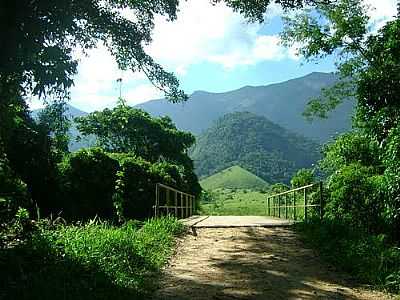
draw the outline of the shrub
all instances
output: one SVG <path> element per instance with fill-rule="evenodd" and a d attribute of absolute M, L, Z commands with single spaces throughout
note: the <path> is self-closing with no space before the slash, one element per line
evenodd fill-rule
<path fill-rule="evenodd" d="M 154 285 L 150 279 L 153 275 L 159 271 L 171 253 L 175 235 L 183 231 L 183 224 L 172 218 L 161 218 L 147 221 L 140 229 L 131 223 L 118 227 L 105 223 L 90 222 L 81 226 L 59 226 L 54 229 L 43 227 L 36 231 L 27 242 L 16 247 L 7 249 L 0 249 L 0 299 L 135 299 L 142 299 L 144 293 L 149 293 Z"/>
<path fill-rule="evenodd" d="M 184 167 L 167 162 L 150 163 L 132 154 L 122 153 L 108 153 L 99 148 L 88 148 L 69 155 L 59 165 L 61 176 L 60 182 L 62 198 L 59 208 L 67 218 L 76 220 L 92 218 L 96 215 L 103 219 L 123 221 L 129 219 L 144 219 L 152 216 L 152 207 L 155 202 L 155 188 L 157 183 L 166 184 L 188 193 L 200 192 L 200 188 L 195 175 L 191 176 L 191 171 L 187 171 Z"/>
<path fill-rule="evenodd" d="M 81 150 L 67 156 L 59 165 L 61 176 L 60 183 L 61 181 L 62 202 L 60 208 L 65 216 L 70 219 L 88 219 L 97 216 L 107 219 L 112 219 L 115 215 L 112 199 L 113 195 L 118 167 L 118 162 L 109 157 L 104 151 L 99 148 L 90 148 Z"/>
<path fill-rule="evenodd" d="M 312 170 L 308 169 L 299 169 L 296 174 L 292 177 L 291 181 L 290 181 L 293 188 L 296 188 L 311 184 L 315 182 L 314 174 Z"/>
<path fill-rule="evenodd" d="M 152 207 L 155 202 L 155 188 L 157 183 L 162 183 L 189 193 L 194 193 L 192 187 L 197 183 L 197 177 L 194 185 L 188 177 L 184 167 L 166 162 L 160 162 L 152 164 L 132 154 L 110 154 L 110 157 L 118 161 L 119 165 L 118 179 L 116 185 L 116 193 L 114 196 L 114 201 L 120 201 L 115 205 L 118 208 L 121 219 L 144 219 L 152 216 L 153 212 Z"/>
<path fill-rule="evenodd" d="M 350 224 L 359 228 L 363 228 L 370 232 L 379 232 L 382 228 L 384 221 L 383 216 L 385 205 L 383 187 L 384 183 L 384 179 L 382 175 L 376 175 L 373 168 L 360 165 L 359 163 L 353 163 L 340 169 L 335 174 L 331 176 L 328 182 L 329 196 L 326 208 L 326 217 L 333 219 L 344 220 Z"/>
<path fill-rule="evenodd" d="M 0 225 L 11 220 L 15 215 L 19 207 L 31 208 L 32 204 L 28 195 L 27 185 L 16 175 L 10 167 L 6 156 L 2 153 L 0 147 Z"/>
<path fill-rule="evenodd" d="M 305 241 L 318 249 L 323 258 L 336 266 L 358 278 L 362 283 L 373 284 L 385 288 L 393 292 L 400 292 L 400 279 L 399 275 L 400 263 L 400 249 L 393 244 L 384 234 L 365 234 L 365 232 L 351 226 L 347 223 L 343 221 L 326 219 L 321 222 L 318 218 L 308 223 L 300 223 L 295 227 Z"/>
<path fill-rule="evenodd" d="M 383 161 L 386 168 L 384 173 L 385 179 L 387 185 L 388 199 L 388 208 L 386 216 L 393 228 L 392 233 L 400 242 L 400 233 L 398 229 L 400 226 L 400 125 L 390 130 L 388 137 L 386 145 L 385 150 L 383 154 Z"/>

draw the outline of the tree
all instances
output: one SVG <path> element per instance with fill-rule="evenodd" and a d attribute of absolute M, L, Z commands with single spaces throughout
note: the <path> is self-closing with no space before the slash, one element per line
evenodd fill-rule
<path fill-rule="evenodd" d="M 315 177 L 312 169 L 303 169 L 305 168 L 298 170 L 297 172 L 292 178 L 290 182 L 292 187 L 295 188 L 301 187 L 304 186 L 311 184 L 315 182 Z"/>
<path fill-rule="evenodd" d="M 56 156 L 58 161 L 61 160 L 63 154 L 68 153 L 69 141 L 69 135 L 68 135 L 71 123 L 67 114 L 66 115 L 67 109 L 65 101 L 58 101 L 56 102 L 50 103 L 39 113 L 38 118 L 38 122 L 47 129 L 48 134 L 52 136 L 51 142 L 52 144 L 52 149 Z"/>
<path fill-rule="evenodd" d="M 166 96 L 173 101 L 186 99 L 186 95 L 179 88 L 178 81 L 174 75 L 167 72 L 145 52 L 144 47 L 151 42 L 151 34 L 154 27 L 154 18 L 156 14 L 164 16 L 171 21 L 176 20 L 179 0 L 116 0 L 96 1 L 88 0 L 74 1 L 62 0 L 58 1 L 40 0 L 36 1 L 22 0 L 17 2 L 10 0 L 5 0 L 0 3 L 0 37 L 2 41 L 8 41 L 0 48 L 0 90 L 13 88 L 11 93 L 30 94 L 42 96 L 51 95 L 66 95 L 66 91 L 73 83 L 73 77 L 77 71 L 77 61 L 73 56 L 73 50 L 78 47 L 84 51 L 94 47 L 101 43 L 105 45 L 113 55 L 122 70 L 143 71 L 154 85 L 165 92 Z M 209 0 L 214 4 L 222 1 L 235 10 L 245 15 L 252 20 L 262 21 L 264 13 L 271 2 L 275 2 L 286 8 L 298 7 L 304 4 L 326 2 L 315 0 L 266 0 L 262 1 L 250 0 Z M 124 16 L 124 10 L 128 10 L 135 16 L 129 19 Z M 1 99 L 5 96 L 2 92 Z"/>
<path fill-rule="evenodd" d="M 84 117 L 76 118 L 77 128 L 84 136 L 93 135 L 97 136 L 97 144 L 109 152 L 129 153 L 133 153 L 151 162 L 155 162 L 159 160 L 168 160 L 183 164 L 192 163 L 185 152 L 194 144 L 195 140 L 193 135 L 187 132 L 179 131 L 168 117 L 153 118 L 147 112 L 127 106 L 122 99 L 115 108 L 92 113 Z"/>
<path fill-rule="evenodd" d="M 337 65 L 341 80 L 334 87 L 324 90 L 323 97 L 310 101 L 308 108 L 304 114 L 309 117 L 324 117 L 339 104 L 347 98 L 354 97 L 357 101 L 357 113 L 355 123 L 357 127 L 362 128 L 379 142 L 383 142 L 389 131 L 398 121 L 400 117 L 400 111 L 398 103 L 398 97 L 400 90 L 400 42 L 398 38 L 400 31 L 400 19 L 389 22 L 374 35 L 368 29 L 367 7 L 359 0 L 341 0 L 335 2 L 316 6 L 315 10 L 310 9 L 295 16 L 285 18 L 285 27 L 282 37 L 286 45 L 302 44 L 298 52 L 308 60 L 319 59 L 335 53 L 339 57 Z"/>
<path fill-rule="evenodd" d="M 374 203 L 380 207 L 378 211 L 384 207 L 386 220 L 391 224 L 394 236 L 400 241 L 398 229 L 400 225 L 400 188 L 399 167 L 400 152 L 398 144 L 400 135 L 399 127 L 400 117 L 399 95 L 400 83 L 400 8 L 396 19 L 386 24 L 374 34 L 367 30 L 368 20 L 365 6 L 358 0 L 341 0 L 336 2 L 317 6 L 315 11 L 309 10 L 292 18 L 286 18 L 286 26 L 282 36 L 287 46 L 297 42 L 301 43 L 300 52 L 307 59 L 318 59 L 334 53 L 339 56 L 338 70 L 342 80 L 335 86 L 325 91 L 322 98 L 312 100 L 306 112 L 308 116 L 325 116 L 347 97 L 352 96 L 357 102 L 356 116 L 352 125 L 358 129 L 359 134 L 342 136 L 332 145 L 327 148 L 323 165 L 328 168 L 331 175 L 329 180 L 338 183 L 332 191 L 333 199 L 338 198 L 342 202 L 347 200 L 342 197 L 336 197 L 341 190 L 351 190 L 359 184 L 363 192 L 356 202 Z M 374 214 L 373 208 L 366 205 L 364 213 L 371 209 L 370 214 Z M 350 214 L 356 214 L 354 209 Z"/>
<path fill-rule="evenodd" d="M 151 41 L 151 34 L 154 27 L 154 15 L 161 15 L 172 21 L 176 19 L 178 0 L 107 0 L 103 1 L 83 0 L 78 1 L 62 0 L 55 1 L 45 0 L 22 0 L 18 1 L 4 0 L 0 2 L 0 38 L 3 42 L 0 51 L 0 140 L 10 165 L 27 184 L 33 198 L 38 197 L 44 199 L 42 193 L 34 192 L 33 185 L 37 187 L 50 186 L 48 179 L 53 177 L 54 157 L 50 156 L 49 145 L 55 144 L 49 140 L 48 131 L 33 123 L 25 101 L 27 96 L 37 96 L 42 99 L 62 101 L 69 98 L 69 89 L 74 83 L 73 78 L 77 71 L 78 62 L 73 53 L 74 49 L 79 49 L 86 53 L 90 49 L 102 43 L 111 53 L 122 70 L 142 71 L 156 87 L 163 91 L 168 99 L 174 102 L 185 100 L 187 96 L 179 88 L 179 82 L 173 74 L 166 71 L 146 53 L 145 48 Z M 252 19 L 261 20 L 270 0 L 259 1 L 253 0 L 223 0 L 228 5 Z M 315 1 L 303 0 L 274 0 L 286 7 L 292 7 Z M 128 19 L 123 16 L 126 9 L 133 13 L 133 18 Z M 61 140 L 54 142 L 61 147 L 65 147 L 65 141 Z M 209 0 L 216 3 L 222 0 Z M 41 170 L 38 176 L 37 167 Z M 40 175 L 43 182 L 39 182 Z M 16 134 L 20 135 L 15 139 Z"/>

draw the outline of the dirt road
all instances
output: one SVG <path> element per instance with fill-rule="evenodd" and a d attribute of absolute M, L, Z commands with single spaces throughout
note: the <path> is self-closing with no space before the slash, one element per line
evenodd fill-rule
<path fill-rule="evenodd" d="M 246 228 L 238 227 L 236 228 L 197 228 L 195 234 L 186 235 L 180 242 L 176 254 L 164 272 L 159 287 L 152 299 L 214 299 L 218 300 L 239 299 L 383 299 L 390 299 L 389 296 L 376 292 L 369 291 L 352 283 L 351 280 L 320 261 L 313 252 L 302 244 L 291 230 L 282 228 L 272 228 L 252 227 Z"/>

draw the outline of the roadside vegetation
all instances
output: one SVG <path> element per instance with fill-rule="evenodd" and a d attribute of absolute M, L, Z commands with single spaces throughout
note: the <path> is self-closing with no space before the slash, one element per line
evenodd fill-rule
<path fill-rule="evenodd" d="M 107 222 L 93 220 L 82 224 L 66 225 L 56 221 L 42 220 L 35 223 L 34 231 L 18 243 L 14 245 L 0 249 L 0 299 L 131 299 L 142 299 L 154 289 L 154 279 L 172 252 L 175 236 L 183 232 L 183 225 L 173 218 L 150 219 L 145 222 L 129 221 L 117 227 Z M 20 219 L 15 225 L 17 227 L 28 220 Z"/>
<path fill-rule="evenodd" d="M 170 254 L 174 236 L 183 230 L 174 219 L 149 220 L 156 182 L 161 182 L 199 197 L 201 190 L 189 152 L 195 142 L 193 134 L 178 129 L 169 117 L 153 117 L 141 110 L 130 107 L 125 100 L 119 99 L 114 108 L 92 113 L 75 121 L 81 136 L 96 139 L 96 146 L 70 154 L 68 131 L 72 123 L 64 113 L 78 67 L 73 51 L 77 48 L 85 51 L 104 43 L 122 70 L 141 71 L 172 102 L 186 101 L 188 97 L 180 88 L 177 78 L 163 69 L 145 50 L 151 41 L 155 15 L 161 15 L 172 21 L 176 19 L 178 1 L 39 1 L 21 1 L 18 6 L 4 0 L 0 4 L 2 40 L 7 41 L 0 50 L 0 299 L 118 299 L 139 298 L 151 290 L 149 276 L 157 272 Z M 324 147 L 321 160 L 314 170 L 298 172 L 290 183 L 295 186 L 321 178 L 325 180 L 325 221 L 313 221 L 298 227 L 304 239 L 319 250 L 321 255 L 366 283 L 380 286 L 396 293 L 400 291 L 400 58 L 400 5 L 396 17 L 371 33 L 368 13 L 360 0 L 319 1 L 276 1 L 287 9 L 312 5 L 286 17 L 282 41 L 288 46 L 295 46 L 306 61 L 336 54 L 339 81 L 332 87 L 324 90 L 321 98 L 311 100 L 305 114 L 307 118 L 328 117 L 330 111 L 347 99 L 355 99 L 357 105 L 352 130 Z M 252 114 L 232 114 L 224 120 L 236 124 L 236 118 L 275 130 L 279 133 L 269 140 L 249 125 L 250 133 L 243 138 L 227 127 L 205 137 L 217 141 L 211 151 L 199 152 L 204 158 L 202 176 L 242 162 L 269 183 L 283 182 L 287 184 L 296 169 L 310 166 L 319 155 L 315 144 L 296 136 L 289 136 L 285 131 Z M 252 192 L 243 188 L 239 191 L 220 190 L 204 209 L 220 213 L 261 214 L 263 192 Z M 221 1 L 252 20 L 262 21 L 267 7 L 271 1 L 213 0 L 213 4 Z M 32 117 L 27 100 L 33 97 L 41 98 L 46 106 L 36 120 Z M 291 150 L 283 156 L 278 152 L 265 153 L 272 140 L 278 148 Z M 243 155 L 236 155 L 237 145 L 232 142 L 250 146 L 241 150 Z M 134 16 L 129 20 L 123 16 L 124 9 L 130 9 Z M 271 186 L 271 192 L 288 188 L 284 184 Z M 221 153 L 224 159 L 218 159 L 214 153 Z M 260 167 L 259 160 L 269 163 Z"/>
<path fill-rule="evenodd" d="M 319 59 L 334 53 L 337 57 L 338 74 L 341 79 L 333 87 L 324 90 L 321 97 L 311 100 L 305 112 L 305 116 L 311 118 L 319 117 L 326 118 L 331 110 L 344 101 L 354 98 L 357 104 L 352 131 L 338 137 L 332 142 L 324 146 L 322 159 L 316 167 L 314 171 L 325 179 L 325 213 L 323 222 L 316 220 L 298 227 L 307 243 L 316 247 L 321 254 L 336 266 L 351 273 L 362 282 L 375 285 L 396 293 L 400 292 L 400 178 L 400 109 L 399 105 L 400 85 L 400 5 L 398 9 L 397 16 L 375 32 L 369 32 L 369 19 L 366 6 L 362 2 L 355 0 L 342 0 L 336 2 L 319 4 L 314 10 L 304 10 L 285 19 L 285 27 L 282 38 L 286 45 L 301 44 L 299 51 L 307 60 Z M 297 174 L 296 182 L 301 177 L 305 178 L 307 174 Z"/>

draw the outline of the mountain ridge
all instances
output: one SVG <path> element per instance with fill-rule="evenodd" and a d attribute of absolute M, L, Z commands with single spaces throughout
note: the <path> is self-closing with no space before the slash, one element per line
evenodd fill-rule
<path fill-rule="evenodd" d="M 337 78 L 333 73 L 314 72 L 302 77 L 293 79 L 282 82 L 259 86 L 246 86 L 230 91 L 217 93 L 204 91 L 196 91 L 191 94 L 187 102 L 179 104 L 173 104 L 161 99 L 152 100 L 135 106 L 144 110 L 155 116 L 167 115 L 171 117 L 179 129 L 186 130 L 198 135 L 211 126 L 214 121 L 225 114 L 237 111 L 249 111 L 266 117 L 273 122 L 292 131 L 322 143 L 327 141 L 339 133 L 345 132 L 351 128 L 351 118 L 354 108 L 354 103 L 350 101 L 345 102 L 338 107 L 327 120 L 319 120 L 309 123 L 302 115 L 307 103 L 311 98 L 319 96 L 322 88 L 330 86 L 336 82 Z"/>
<path fill-rule="evenodd" d="M 310 168 L 320 157 L 320 145 L 308 139 L 290 131 L 272 122 L 265 117 L 249 112 L 236 112 L 226 115 L 217 120 L 213 125 L 197 138 L 195 146 L 191 149 L 190 156 L 194 161 L 196 173 L 200 178 L 209 176 L 229 167 L 237 165 L 256 175 L 269 183 L 288 182 L 297 170 L 301 168 Z"/>

